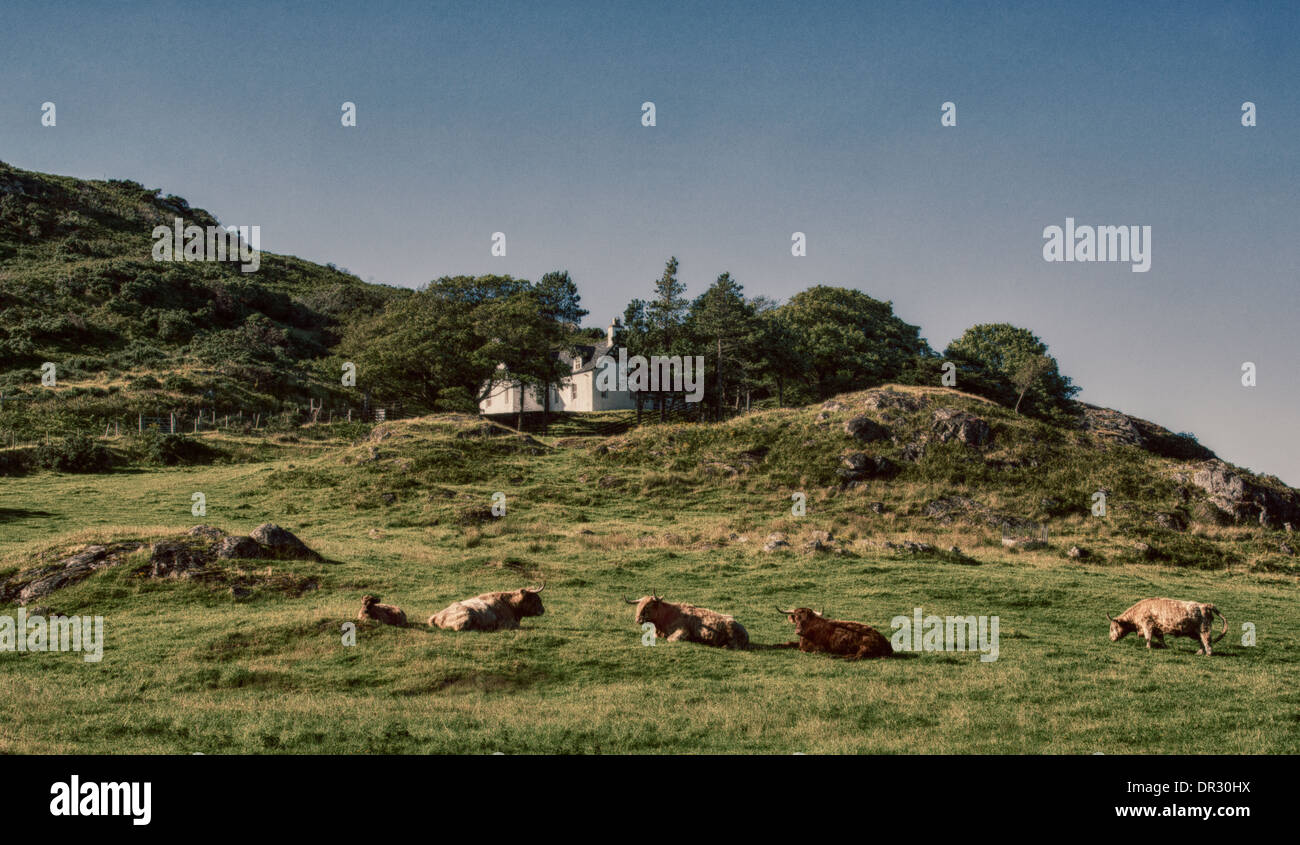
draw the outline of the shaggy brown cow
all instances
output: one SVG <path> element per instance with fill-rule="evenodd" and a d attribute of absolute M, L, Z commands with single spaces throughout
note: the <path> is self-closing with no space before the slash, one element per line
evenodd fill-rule
<path fill-rule="evenodd" d="M 1211 655 L 1211 642 L 1217 643 L 1226 634 L 1228 625 L 1226 618 L 1213 604 L 1160 598 L 1148 598 L 1138 602 L 1116 617 L 1106 616 L 1110 623 L 1110 640 L 1117 641 L 1132 631 L 1138 631 L 1146 640 L 1147 648 L 1164 648 L 1164 635 L 1183 636 L 1200 640 L 1202 647 L 1197 654 Z M 1216 613 L 1224 624 L 1218 636 L 1211 640 L 1212 620 Z"/>
<path fill-rule="evenodd" d="M 535 588 L 524 588 L 519 590 L 485 593 L 473 598 L 455 602 L 429 618 L 428 625 L 455 631 L 493 631 L 519 628 L 520 618 L 543 615 L 544 609 L 538 594 L 544 589 L 543 585 Z"/>
<path fill-rule="evenodd" d="M 746 629 L 731 616 L 683 603 L 670 603 L 653 594 L 636 600 L 624 599 L 626 603 L 636 605 L 636 620 L 638 624 L 653 623 L 658 637 L 666 637 L 669 642 L 682 641 L 694 642 L 717 647 L 744 649 L 749 648 L 749 637 Z"/>
<path fill-rule="evenodd" d="M 798 647 L 802 652 L 825 652 L 855 660 L 870 657 L 886 657 L 894 654 L 889 640 L 869 625 L 851 621 L 825 619 L 810 608 L 798 608 L 783 610 L 778 607 L 778 611 L 787 616 L 788 620 L 795 625 L 795 632 L 799 636 Z"/>
<path fill-rule="evenodd" d="M 407 625 L 407 617 L 401 609 L 393 605 L 379 603 L 378 597 L 366 594 L 363 598 L 363 607 L 357 616 L 358 620 L 374 620 L 385 624 L 403 627 Z"/>

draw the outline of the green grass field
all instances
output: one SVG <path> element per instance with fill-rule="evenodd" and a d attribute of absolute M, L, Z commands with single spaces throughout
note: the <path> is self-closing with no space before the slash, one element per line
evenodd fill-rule
<path fill-rule="evenodd" d="M 1243 565 L 1208 568 L 1133 563 L 1111 555 L 1078 563 L 1063 553 L 1079 537 L 1103 547 L 1107 537 L 1080 518 L 1064 519 L 1048 550 L 1026 553 L 1004 550 L 995 530 L 933 527 L 901 515 L 926 489 L 924 482 L 875 482 L 847 494 L 809 485 L 808 515 L 795 519 L 779 463 L 770 475 L 714 478 L 704 466 L 678 471 L 608 457 L 578 437 L 538 449 L 511 438 L 457 439 L 437 422 L 389 423 L 390 437 L 352 440 L 281 438 L 271 450 L 209 436 L 215 445 L 262 460 L 197 467 L 135 468 L 99 475 L 37 474 L 0 480 L 0 578 L 84 544 L 115 538 L 151 539 L 205 522 L 241 534 L 268 520 L 292 530 L 330 562 L 243 562 L 249 573 L 315 578 L 320 588 L 299 595 L 271 577 L 245 598 L 207 582 L 144 578 L 119 565 L 37 602 L 64 614 L 105 616 L 104 660 L 87 664 L 79 654 L 0 654 L 0 751 L 15 753 L 793 753 L 1297 753 L 1300 749 L 1296 575 Z M 757 644 L 784 644 L 793 634 L 774 604 L 824 607 L 828 615 L 865 621 L 890 635 L 889 619 L 921 606 L 926 613 L 1000 617 L 999 660 L 981 663 L 978 653 L 930 653 L 855 663 L 789 650 L 727 651 L 665 641 L 647 648 L 623 598 L 651 592 L 737 615 Z M 1198 657 L 1192 640 L 1169 639 L 1169 649 L 1148 651 L 1137 636 L 1109 643 L 1105 616 L 1154 594 L 1215 602 L 1232 623 L 1212 658 Z M 427 616 L 458 598 L 544 580 L 546 614 L 502 634 L 454 633 L 427 628 Z M 342 630 L 369 591 L 405 609 L 411 628 L 361 627 L 354 647 L 342 645 Z M 878 542 L 905 537 L 961 547 L 971 558 L 894 553 Z M 844 554 L 806 552 L 801 541 L 813 529 L 832 529 Z M 480 517 L 495 491 L 508 495 L 504 518 Z M 788 533 L 791 551 L 760 551 L 770 531 Z M 873 515 L 864 504 L 877 498 L 893 504 L 898 517 Z M 1242 622 L 1255 623 L 1259 644 L 1241 646 Z M 206 494 L 207 516 L 191 516 L 191 493 Z"/>

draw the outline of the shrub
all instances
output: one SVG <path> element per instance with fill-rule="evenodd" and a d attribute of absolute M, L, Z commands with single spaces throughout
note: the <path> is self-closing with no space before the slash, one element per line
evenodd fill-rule
<path fill-rule="evenodd" d="M 156 465 L 200 464 L 211 463 L 217 453 L 205 443 L 184 435 L 176 434 L 167 434 L 151 429 L 139 436 L 135 448 L 136 455 L 141 461 Z"/>
<path fill-rule="evenodd" d="M 89 437 L 77 434 L 49 443 L 42 444 L 36 449 L 35 462 L 39 467 L 62 472 L 102 472 L 111 466 L 111 456 L 106 448 Z"/>

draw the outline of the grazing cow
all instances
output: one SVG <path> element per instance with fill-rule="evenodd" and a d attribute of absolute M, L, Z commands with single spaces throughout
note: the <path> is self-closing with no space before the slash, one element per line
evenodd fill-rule
<path fill-rule="evenodd" d="M 1160 598 L 1148 598 L 1138 602 L 1116 617 L 1106 616 L 1110 623 L 1110 640 L 1117 641 L 1132 631 L 1137 631 L 1145 638 L 1147 648 L 1164 648 L 1164 635 L 1183 636 L 1200 640 L 1202 646 L 1198 654 L 1211 655 L 1211 642 L 1217 643 L 1226 634 L 1228 625 L 1226 618 L 1213 604 Z M 1211 640 L 1213 616 L 1217 614 L 1222 621 L 1223 627 L 1218 636 Z"/>
<path fill-rule="evenodd" d="M 520 618 L 543 615 L 544 609 L 538 594 L 544 589 L 544 584 L 539 587 L 508 591 L 485 593 L 470 599 L 454 602 L 429 618 L 428 625 L 455 631 L 493 631 L 519 628 Z"/>
<path fill-rule="evenodd" d="M 625 603 L 636 605 L 636 620 L 637 624 L 652 623 L 655 627 L 657 637 L 664 637 L 669 641 L 689 641 L 717 647 L 744 649 L 749 648 L 749 637 L 745 628 L 731 616 L 683 603 L 670 603 L 653 594 L 636 600 L 624 599 Z"/>
<path fill-rule="evenodd" d="M 886 657 L 894 654 L 889 640 L 869 625 L 858 622 L 826 619 L 810 608 L 798 608 L 783 610 L 778 607 L 778 611 L 786 616 L 795 627 L 795 632 L 799 636 L 798 647 L 802 652 L 825 652 L 855 660 L 870 657 Z"/>
<path fill-rule="evenodd" d="M 407 626 L 407 617 L 401 609 L 393 605 L 379 603 L 378 597 L 366 594 L 363 598 L 363 607 L 357 616 L 358 620 L 374 620 L 385 624 L 403 627 Z"/>

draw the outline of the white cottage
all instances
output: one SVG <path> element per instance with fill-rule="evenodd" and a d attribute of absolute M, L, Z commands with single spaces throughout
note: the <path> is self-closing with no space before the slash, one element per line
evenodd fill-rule
<path fill-rule="evenodd" d="M 617 360 L 618 348 L 615 337 L 621 325 L 616 318 L 608 327 L 605 340 L 593 346 L 578 346 L 575 355 L 559 354 L 572 366 L 572 371 L 560 384 L 550 386 L 550 412 L 583 412 L 634 409 L 636 404 L 632 394 L 625 390 L 598 390 L 596 384 L 597 365 L 602 355 Z M 488 415 L 543 411 L 543 398 L 539 388 L 525 387 L 515 380 L 503 380 L 496 383 L 486 398 L 480 402 L 480 413 Z M 504 363 L 498 369 L 505 370 Z"/>

